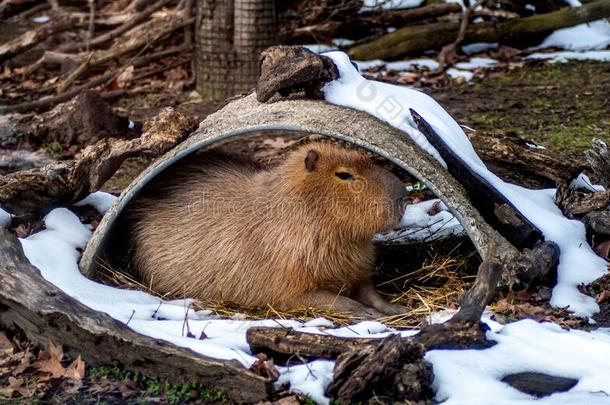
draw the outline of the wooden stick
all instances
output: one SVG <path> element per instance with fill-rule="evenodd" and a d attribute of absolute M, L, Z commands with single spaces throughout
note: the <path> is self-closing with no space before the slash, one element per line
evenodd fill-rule
<path fill-rule="evenodd" d="M 60 47 L 57 51 L 68 53 L 77 51 L 86 48 L 87 44 L 90 47 L 96 47 L 105 43 L 123 34 L 148 18 L 152 14 L 173 0 L 160 0 L 155 3 L 141 12 L 137 14 L 129 20 L 126 23 L 115 29 L 92 39 L 85 43 L 71 43 Z"/>

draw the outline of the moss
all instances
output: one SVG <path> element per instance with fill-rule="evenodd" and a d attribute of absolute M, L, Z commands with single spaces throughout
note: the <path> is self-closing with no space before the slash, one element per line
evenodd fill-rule
<path fill-rule="evenodd" d="M 142 392 L 134 403 L 148 403 L 148 397 L 157 397 L 161 396 L 165 397 L 168 403 L 173 404 L 183 403 L 187 401 L 197 400 L 201 400 L 212 403 L 230 403 L 223 391 L 192 382 L 184 383 L 174 383 L 164 382 L 157 379 L 148 377 L 138 372 L 134 372 L 116 367 L 94 367 L 89 369 L 87 375 L 89 380 L 93 381 L 101 379 L 106 379 L 120 381 L 128 379 L 134 381 Z"/>
<path fill-rule="evenodd" d="M 563 63 L 527 65 L 520 69 L 495 77 L 490 77 L 473 85 L 466 84 L 431 91 L 432 95 L 439 99 L 461 123 L 494 135 L 501 135 L 509 132 L 513 132 L 525 139 L 530 139 L 554 151 L 577 155 L 590 146 L 591 139 L 597 137 L 610 141 L 610 116 L 608 112 L 608 94 L 610 94 L 610 76 L 607 64 L 594 62 Z"/>

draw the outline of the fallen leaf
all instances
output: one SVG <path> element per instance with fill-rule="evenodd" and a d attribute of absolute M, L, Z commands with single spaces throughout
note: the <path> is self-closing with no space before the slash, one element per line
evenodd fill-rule
<path fill-rule="evenodd" d="M 66 370 L 61 363 L 64 354 L 61 345 L 55 345 L 50 339 L 44 351 L 41 351 L 35 364 L 36 368 L 41 372 L 50 374 L 49 376 L 41 378 L 41 381 L 52 379 L 57 379 L 63 377 L 65 374 Z"/>
<path fill-rule="evenodd" d="M 268 359 L 265 353 L 260 353 L 256 356 L 257 359 L 249 369 L 258 375 L 275 380 L 279 378 L 280 373 L 274 364 L 273 359 Z"/>
<path fill-rule="evenodd" d="M 64 378 L 79 380 L 85 377 L 85 362 L 82 360 L 80 355 L 76 356 L 78 357 L 65 369 Z"/>
<path fill-rule="evenodd" d="M 432 205 L 428 210 L 427 212 L 429 216 L 433 216 L 439 213 L 441 208 L 441 204 L 440 201 L 437 201 L 432 204 Z"/>
<path fill-rule="evenodd" d="M 29 389 L 24 386 L 25 381 L 21 378 L 9 377 L 8 379 L 9 385 L 8 387 L 0 389 L 0 395 L 9 398 L 13 397 L 14 393 L 16 392 L 22 397 L 26 398 L 30 398 L 34 393 L 34 391 Z"/>

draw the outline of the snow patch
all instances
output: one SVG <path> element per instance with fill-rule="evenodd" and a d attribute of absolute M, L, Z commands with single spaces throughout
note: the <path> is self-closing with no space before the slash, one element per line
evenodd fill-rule
<path fill-rule="evenodd" d="M 409 111 L 410 108 L 418 112 L 444 140 L 447 144 L 471 169 L 491 183 L 496 189 L 512 202 L 519 211 L 543 232 L 545 239 L 556 242 L 561 250 L 557 284 L 553 290 L 551 305 L 558 307 L 566 307 L 577 315 L 589 317 L 599 311 L 599 307 L 593 298 L 579 292 L 577 286 L 582 283 L 588 283 L 606 274 L 608 263 L 595 254 L 587 242 L 584 225 L 578 221 L 565 218 L 554 202 L 555 189 L 541 190 L 531 190 L 503 181 L 488 170 L 477 154 L 461 127 L 453 119 L 437 102 L 423 92 L 408 88 L 364 79 L 350 62 L 349 58 L 344 52 L 330 52 L 325 55 L 333 59 L 339 70 L 340 77 L 324 86 L 323 90 L 327 102 L 348 107 L 367 112 L 407 133 L 420 148 L 430 154 L 444 166 L 444 163 L 437 151 L 418 130 Z"/>
<path fill-rule="evenodd" d="M 469 61 L 456 63 L 455 66 L 457 68 L 467 70 L 473 70 L 479 68 L 487 68 L 495 65 L 499 62 L 494 59 L 488 58 L 473 57 Z"/>
<path fill-rule="evenodd" d="M 585 51 L 581 52 L 565 51 L 561 52 L 539 53 L 534 53 L 527 56 L 526 59 L 532 59 L 541 60 L 548 59 L 550 63 L 555 63 L 559 62 L 564 63 L 570 60 L 590 60 L 606 62 L 610 62 L 610 51 L 606 50 L 600 51 Z"/>
<path fill-rule="evenodd" d="M 465 81 L 471 81 L 475 74 L 471 72 L 466 70 L 461 70 L 453 68 L 449 68 L 446 72 L 451 78 L 456 79 L 460 78 L 464 78 Z"/>
<path fill-rule="evenodd" d="M 388 10 L 401 9 L 412 8 L 417 7 L 423 4 L 424 0 L 364 0 L 363 5 L 359 12 L 362 13 L 371 11 L 379 9 Z"/>
<path fill-rule="evenodd" d="M 98 191 L 91 194 L 84 199 L 74 204 L 76 206 L 83 206 L 88 205 L 92 206 L 96 209 L 103 214 L 108 210 L 117 198 L 117 197 L 111 194 L 104 192 Z"/>
<path fill-rule="evenodd" d="M 603 19 L 584 24 L 558 30 L 549 35 L 541 44 L 533 49 L 540 49 L 552 47 L 557 47 L 573 51 L 596 50 L 600 50 L 610 45 L 610 24 L 607 20 Z"/>
<path fill-rule="evenodd" d="M 495 42 L 496 43 L 487 43 L 483 42 L 485 43 L 473 43 L 461 46 L 462 51 L 466 54 L 469 55 L 485 51 L 486 50 L 492 49 L 496 49 L 498 47 L 499 43 Z"/>
<path fill-rule="evenodd" d="M 445 404 L 532 404 L 536 403 L 559 404 L 596 404 L 609 403 L 610 381 L 610 370 L 606 359 L 610 359 L 610 332 L 607 328 L 589 332 L 574 330 L 567 331 L 552 323 L 544 323 L 540 324 L 530 320 L 524 320 L 503 326 L 499 330 L 487 332 L 488 338 L 496 341 L 497 345 L 485 350 L 434 350 L 427 353 L 425 358 L 432 363 L 435 376 L 433 386 L 436 393 L 436 400 Z M 555 376 L 578 379 L 577 385 L 567 392 L 557 393 L 545 398 L 538 399 L 517 390 L 500 381 L 504 376 L 520 372 L 540 372 Z"/>

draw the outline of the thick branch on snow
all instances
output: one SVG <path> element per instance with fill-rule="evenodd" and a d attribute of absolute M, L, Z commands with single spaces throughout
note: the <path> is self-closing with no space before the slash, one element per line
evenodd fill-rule
<path fill-rule="evenodd" d="M 54 163 L 41 168 L 13 173 L 0 177 L 0 205 L 17 215 L 51 205 L 67 205 L 78 201 L 100 188 L 115 172 L 127 157 L 141 155 L 158 156 L 168 151 L 188 136 L 195 126 L 192 120 L 176 112 L 171 108 L 166 108 L 150 121 L 146 123 L 141 137 L 129 140 L 117 139 L 103 139 L 94 145 L 88 147 L 74 160 Z"/>
<path fill-rule="evenodd" d="M 487 221 L 514 245 L 519 248 L 530 247 L 543 238 L 542 234 L 524 215 L 520 213 L 508 199 L 494 188 L 488 181 L 476 173 L 464 162 L 457 155 L 418 113 L 412 110 L 410 111 L 419 129 L 436 149 L 447 164 L 449 173 L 459 180 L 469 193 L 473 204 Z"/>
<path fill-rule="evenodd" d="M 77 301 L 43 278 L 38 270 L 28 262 L 17 239 L 6 230 L 0 226 L 0 325 L 3 329 L 23 332 L 32 343 L 43 346 L 50 340 L 63 345 L 70 356 L 80 354 L 88 365 L 119 365 L 127 369 L 141 372 L 147 375 L 177 381 L 197 382 L 224 390 L 228 397 L 237 402 L 255 403 L 266 399 L 271 389 L 271 380 L 258 376 L 232 361 L 224 361 L 206 357 L 164 341 L 153 339 L 137 333 L 104 313 L 95 311 Z"/>
<path fill-rule="evenodd" d="M 477 24 L 471 24 L 466 31 L 464 43 L 505 41 L 506 42 L 530 41 L 555 30 L 589 22 L 595 20 L 610 17 L 610 0 L 598 0 L 576 8 L 569 7 L 551 13 L 496 22 L 485 22 Z M 422 51 L 430 49 L 437 49 L 454 41 L 459 31 L 460 24 L 455 22 L 444 22 L 417 26 L 406 27 L 385 35 L 371 42 L 355 46 L 349 50 L 350 57 L 356 60 L 383 59 L 395 58 L 411 52 Z"/>

